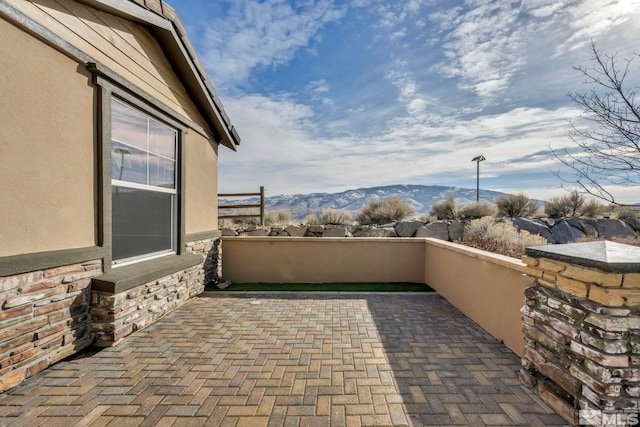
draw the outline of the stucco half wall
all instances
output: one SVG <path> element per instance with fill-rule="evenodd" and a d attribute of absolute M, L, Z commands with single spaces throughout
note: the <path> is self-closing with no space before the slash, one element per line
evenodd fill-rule
<path fill-rule="evenodd" d="M 249 237 L 223 237 L 222 269 L 224 278 L 234 282 L 251 283 L 324 283 L 347 282 L 403 282 L 424 283 L 424 244 L 422 240 L 410 238 L 377 238 Z"/>
<path fill-rule="evenodd" d="M 516 353 L 522 355 L 524 343 L 520 310 L 523 304 L 525 287 L 522 277 L 526 266 L 519 260 L 435 239 L 405 238 L 303 238 L 271 237 L 223 237 L 222 250 L 223 278 L 238 283 L 324 283 L 347 282 L 403 282 L 426 283 L 456 307 Z"/>
<path fill-rule="evenodd" d="M 518 259 L 503 256 L 445 241 L 430 238 L 425 240 L 424 281 L 448 301 L 519 355 L 523 355 L 524 345 L 521 310 L 524 303 L 524 292 L 526 287 L 522 277 L 527 266 Z"/>

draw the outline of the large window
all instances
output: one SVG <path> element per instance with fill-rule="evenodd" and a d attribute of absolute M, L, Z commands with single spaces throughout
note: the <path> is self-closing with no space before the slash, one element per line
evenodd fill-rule
<path fill-rule="evenodd" d="M 113 259 L 114 265 L 126 263 L 176 251 L 177 239 L 177 174 L 178 132 L 177 130 L 114 98 L 111 103 L 111 172 L 112 194 L 112 229 Z"/>

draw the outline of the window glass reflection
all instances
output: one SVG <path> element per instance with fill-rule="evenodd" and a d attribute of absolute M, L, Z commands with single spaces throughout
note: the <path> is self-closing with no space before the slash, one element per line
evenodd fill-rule
<path fill-rule="evenodd" d="M 112 122 L 112 139 L 145 150 L 147 149 L 147 117 L 133 108 L 128 107 L 121 103 L 114 101 L 112 104 L 111 116 Z"/>
<path fill-rule="evenodd" d="M 176 145 L 176 134 L 175 130 L 169 128 L 153 120 L 149 120 L 149 151 L 161 155 L 170 159 L 175 159 L 176 157 L 175 149 Z"/>
<path fill-rule="evenodd" d="M 142 184 L 148 184 L 147 179 L 147 153 L 141 150 L 113 141 L 111 149 L 111 169 L 112 179 L 137 183 Z"/>
<path fill-rule="evenodd" d="M 162 157 L 149 154 L 149 185 L 158 186 L 168 188 L 175 188 L 175 161 L 166 159 Z"/>

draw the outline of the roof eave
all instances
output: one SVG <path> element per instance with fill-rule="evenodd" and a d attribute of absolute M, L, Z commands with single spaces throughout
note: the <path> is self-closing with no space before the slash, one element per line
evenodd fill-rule
<path fill-rule="evenodd" d="M 212 84 L 208 81 L 203 67 L 199 62 L 196 52 L 186 34 L 186 30 L 174 10 L 163 2 L 147 2 L 146 7 L 142 0 L 77 0 L 90 6 L 126 19 L 149 28 L 160 44 L 190 96 L 214 132 L 217 142 L 235 151 L 240 142 L 240 137 L 225 112 Z M 145 8 L 152 5 L 159 10 L 152 11 Z"/>

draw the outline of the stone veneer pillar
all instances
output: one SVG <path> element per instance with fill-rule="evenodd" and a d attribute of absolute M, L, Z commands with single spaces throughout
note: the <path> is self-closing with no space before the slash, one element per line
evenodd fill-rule
<path fill-rule="evenodd" d="M 523 330 L 526 342 L 520 375 L 522 381 L 572 424 L 578 424 L 579 409 L 592 409 L 612 412 L 640 412 L 640 247 L 602 241 L 597 242 L 544 246 L 527 249 L 523 261 L 527 264 L 525 302 L 523 312 Z"/>

